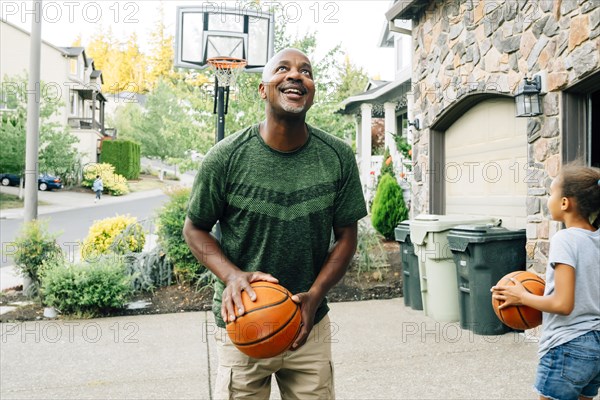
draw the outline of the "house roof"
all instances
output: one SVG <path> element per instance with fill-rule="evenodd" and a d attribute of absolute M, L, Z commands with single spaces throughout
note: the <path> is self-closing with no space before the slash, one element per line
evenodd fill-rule
<path fill-rule="evenodd" d="M 87 58 L 84 47 L 61 47 L 69 57 L 78 57 L 79 55 L 83 55 L 83 56 L 84 61 L 87 68 L 90 64 L 90 59 Z"/>
<path fill-rule="evenodd" d="M 82 47 L 61 47 L 69 56 L 73 56 L 74 57 L 78 56 L 83 53 L 85 49 Z"/>
<path fill-rule="evenodd" d="M 396 19 L 411 20 L 415 18 L 428 6 L 429 0 L 400 0 L 395 2 L 393 6 L 385 13 L 386 19 L 389 21 L 393 21 Z"/>
<path fill-rule="evenodd" d="M 93 100 L 94 96 L 94 94 L 96 95 L 96 99 L 102 102 L 106 102 L 107 100 L 103 93 L 98 91 L 93 90 L 88 88 L 76 88 L 72 90 L 74 90 L 78 92 L 81 98 L 85 100 Z"/>
<path fill-rule="evenodd" d="M 401 70 L 400 76 L 394 82 L 387 82 L 378 86 L 373 87 L 365 92 L 347 98 L 341 103 L 340 108 L 336 113 L 345 114 L 354 114 L 358 113 L 362 104 L 382 104 L 386 102 L 397 100 L 404 100 L 407 93 L 411 91 L 411 73 L 410 69 Z"/>
<path fill-rule="evenodd" d="M 0 23 L 5 24 L 29 36 L 30 36 L 30 32 L 2 18 L 0 18 Z M 68 57 L 68 53 L 62 48 L 54 45 L 44 40 L 41 40 L 43 44 L 52 48 L 56 50 L 62 54 Z"/>
<path fill-rule="evenodd" d="M 95 79 L 100 78 L 101 83 L 104 83 L 102 72 L 101 70 L 95 70 L 95 69 L 91 72 L 90 77 L 90 78 Z"/>
<path fill-rule="evenodd" d="M 385 48 L 390 48 L 394 47 L 394 36 L 390 31 L 389 27 L 389 23 L 385 23 L 385 24 L 380 35 L 378 46 L 378 47 Z"/>

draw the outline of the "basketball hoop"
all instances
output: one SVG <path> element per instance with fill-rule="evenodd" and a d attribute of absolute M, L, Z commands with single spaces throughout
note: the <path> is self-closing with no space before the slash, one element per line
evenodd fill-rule
<path fill-rule="evenodd" d="M 234 84 L 242 71 L 247 64 L 247 60 L 231 57 L 213 57 L 206 60 L 207 64 L 214 70 L 216 81 L 219 87 L 227 88 Z"/>

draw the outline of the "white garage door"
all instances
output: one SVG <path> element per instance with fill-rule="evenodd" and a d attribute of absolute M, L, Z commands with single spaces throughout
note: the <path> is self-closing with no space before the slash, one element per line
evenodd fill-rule
<path fill-rule="evenodd" d="M 526 201 L 527 187 L 526 183 L 527 151 L 526 118 L 515 118 L 515 102 L 510 99 L 494 99 L 484 101 L 472 108 L 456 121 L 445 133 L 445 154 L 446 214 L 457 214 L 491 215 L 501 218 L 504 226 L 510 229 L 521 229 L 526 227 Z"/>

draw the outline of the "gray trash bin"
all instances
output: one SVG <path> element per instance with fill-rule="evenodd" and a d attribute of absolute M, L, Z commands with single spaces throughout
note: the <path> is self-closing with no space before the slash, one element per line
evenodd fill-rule
<path fill-rule="evenodd" d="M 440 322 L 452 322 L 459 321 L 459 312 L 456 267 L 447 239 L 448 232 L 456 226 L 467 224 L 498 224 L 498 219 L 491 217 L 463 215 L 436 215 L 424 214 L 416 217 L 410 221 L 411 240 L 419 261 L 419 272 L 424 314 Z"/>
<path fill-rule="evenodd" d="M 526 270 L 526 235 L 525 230 L 511 230 L 501 227 L 478 225 L 464 225 L 455 227 L 448 233 L 448 241 L 457 269 L 457 279 L 459 294 L 459 304 L 460 324 L 461 328 L 470 330 L 477 334 L 486 335 L 500 335 L 512 330 L 498 319 L 493 309 L 492 305 L 490 288 L 494 285 L 505 275 L 513 271 Z"/>
<path fill-rule="evenodd" d="M 395 229 L 395 239 L 399 242 L 400 247 L 403 275 L 403 290 L 404 304 L 409 307 L 416 310 L 423 310 L 418 259 L 414 252 L 414 247 L 410 238 L 410 221 L 408 220 L 400 223 Z"/>

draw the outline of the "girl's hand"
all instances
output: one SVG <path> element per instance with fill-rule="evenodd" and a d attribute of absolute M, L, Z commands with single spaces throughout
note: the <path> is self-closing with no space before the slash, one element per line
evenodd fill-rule
<path fill-rule="evenodd" d="M 528 292 L 522 284 L 522 283 L 510 277 L 510 281 L 514 283 L 514 286 L 508 286 L 500 285 L 491 287 L 492 294 L 493 292 L 492 298 L 501 301 L 505 302 L 497 308 L 502 309 L 511 306 L 517 306 L 523 304 L 523 296 Z"/>

